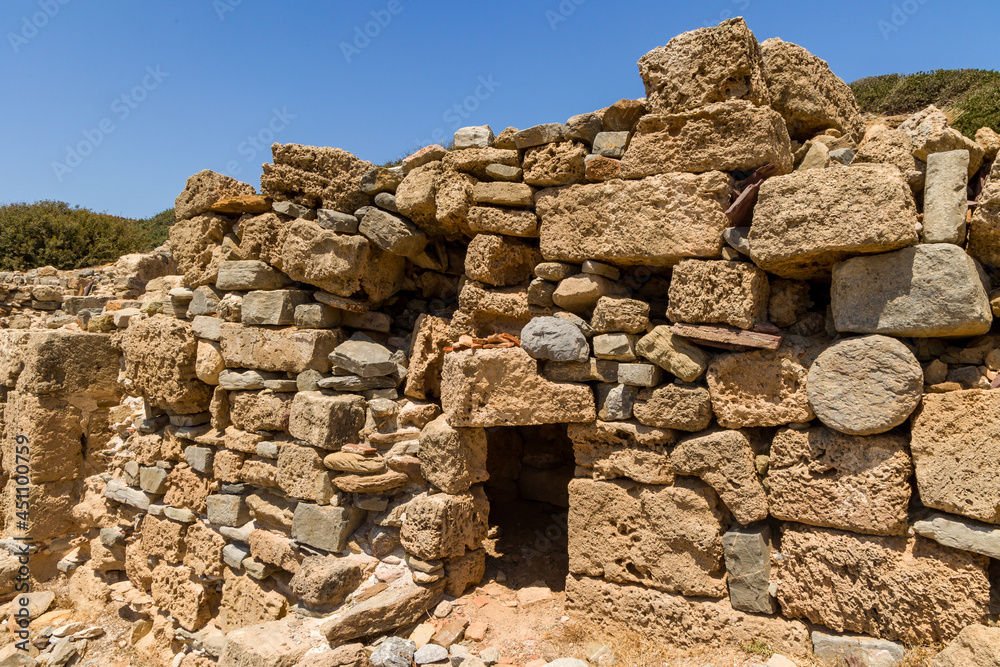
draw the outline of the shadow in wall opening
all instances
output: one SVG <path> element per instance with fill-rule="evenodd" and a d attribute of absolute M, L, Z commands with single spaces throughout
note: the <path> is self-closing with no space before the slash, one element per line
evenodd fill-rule
<path fill-rule="evenodd" d="M 486 492 L 490 502 L 489 537 L 485 545 L 487 556 L 485 580 L 501 582 L 512 589 L 543 585 L 554 591 L 563 591 L 568 573 L 568 539 L 567 528 L 568 486 L 575 469 L 572 443 L 567 436 L 566 424 L 539 426 L 501 427 L 487 429 L 489 480 L 486 484 Z"/>

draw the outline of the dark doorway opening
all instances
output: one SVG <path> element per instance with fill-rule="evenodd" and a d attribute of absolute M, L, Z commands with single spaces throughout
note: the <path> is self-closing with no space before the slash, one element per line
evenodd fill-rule
<path fill-rule="evenodd" d="M 566 424 L 537 426 L 499 427 L 488 429 L 488 466 L 490 478 L 486 485 L 486 492 L 490 501 L 489 538 L 486 543 L 487 559 L 487 579 L 503 582 L 512 589 L 543 585 L 554 591 L 563 591 L 568 570 L 568 535 L 567 530 L 568 486 L 575 469 L 572 443 L 567 436 Z"/>

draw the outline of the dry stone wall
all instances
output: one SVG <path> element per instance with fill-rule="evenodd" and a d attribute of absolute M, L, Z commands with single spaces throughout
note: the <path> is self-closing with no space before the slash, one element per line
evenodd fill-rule
<path fill-rule="evenodd" d="M 155 621 L 137 647 L 154 663 L 191 650 L 183 665 L 320 664 L 313 654 L 337 651 L 338 665 L 381 665 L 394 639 L 368 655 L 356 643 L 415 624 L 444 596 L 459 596 L 484 577 L 491 474 L 518 461 L 487 462 L 491 446 L 511 427 L 555 428 L 573 445 L 574 467 L 536 455 L 532 474 L 552 488 L 546 499 L 569 508 L 568 604 L 575 615 L 658 635 L 680 645 L 763 640 L 786 655 L 902 654 L 897 644 L 957 642 L 948 655 L 978 651 L 991 609 L 991 559 L 1000 557 L 1000 473 L 998 469 L 1000 338 L 993 331 L 1000 177 L 994 150 L 963 138 L 933 106 L 894 128 L 862 120 L 849 88 L 817 57 L 781 39 L 759 43 L 740 18 L 677 37 L 638 61 L 648 97 L 528 129 L 462 128 L 450 148 L 429 145 L 393 167 L 377 167 L 338 149 L 276 144 L 258 195 L 253 187 L 205 170 L 186 182 L 167 253 L 119 262 L 104 304 L 83 293 L 105 274 L 0 276 L 10 329 L 0 332 L 4 475 L 11 475 L 14 437 L 25 434 L 34 444 L 32 537 L 50 554 L 64 535 L 82 536 L 64 569 L 130 588 L 131 601 Z M 3 495 L 5 532 L 17 536 L 12 480 Z"/>

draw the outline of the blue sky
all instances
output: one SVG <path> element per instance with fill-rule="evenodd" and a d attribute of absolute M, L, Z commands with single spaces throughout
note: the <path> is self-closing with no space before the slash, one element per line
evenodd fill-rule
<path fill-rule="evenodd" d="M 997 52 L 982 35 L 1000 24 L 1000 4 L 993 0 L 946 2 L 942 0 L 845 1 L 707 0 L 696 2 L 637 2 L 598 0 L 447 2 L 432 0 L 368 0 L 329 2 L 314 0 L 149 0 L 142 2 L 67 0 L 4 0 L 0 9 L 0 75 L 6 93 L 0 101 L 4 159 L 0 163 L 0 202 L 57 199 L 120 215 L 147 217 L 169 207 L 189 175 L 206 168 L 233 175 L 259 188 L 260 164 L 270 161 L 270 141 L 339 146 L 375 163 L 396 158 L 420 145 L 447 140 L 458 126 L 488 124 L 495 130 L 552 122 L 645 94 L 635 61 L 677 34 L 742 14 L 759 40 L 774 36 L 802 45 L 827 61 L 845 81 L 876 74 L 967 67 L 999 69 Z"/>

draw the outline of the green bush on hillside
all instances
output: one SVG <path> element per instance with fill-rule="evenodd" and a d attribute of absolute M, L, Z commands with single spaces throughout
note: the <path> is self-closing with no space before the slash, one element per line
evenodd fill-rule
<path fill-rule="evenodd" d="M 32 204 L 19 203 L 0 206 L 0 270 L 24 270 L 50 265 L 60 269 L 75 269 L 114 262 L 124 254 L 150 251 L 166 241 L 168 228 L 174 221 L 174 209 L 169 209 L 149 219 L 137 220 L 109 215 L 55 201 L 43 201 Z"/>
<path fill-rule="evenodd" d="M 990 70 L 962 69 L 958 70 L 938 70 L 907 75 L 894 74 L 862 78 L 850 84 L 862 111 L 879 114 L 892 115 L 914 113 L 932 104 L 950 113 L 955 118 L 951 125 L 969 137 L 973 137 L 978 128 L 986 126 L 1000 132 L 1000 72 Z"/>

